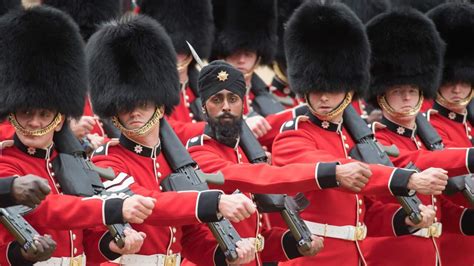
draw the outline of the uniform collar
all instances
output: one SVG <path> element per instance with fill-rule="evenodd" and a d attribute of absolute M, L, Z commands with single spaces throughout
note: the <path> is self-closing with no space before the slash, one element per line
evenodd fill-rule
<path fill-rule="evenodd" d="M 47 159 L 51 158 L 52 155 L 54 150 L 54 144 L 51 144 L 49 148 L 46 149 L 29 147 L 23 144 L 20 140 L 16 134 L 14 136 L 14 145 L 20 150 L 26 154 L 30 156 L 43 159 Z"/>
<path fill-rule="evenodd" d="M 436 101 L 435 101 L 433 105 L 433 109 L 437 110 L 440 115 L 445 117 L 449 119 L 460 123 L 464 123 L 466 120 L 467 112 L 464 114 L 460 114 L 452 111 L 443 106 Z"/>
<path fill-rule="evenodd" d="M 416 126 L 415 124 L 415 129 L 411 129 L 398 124 L 388 119 L 384 116 L 382 117 L 381 123 L 385 125 L 389 130 L 399 135 L 411 138 L 415 136 L 416 134 Z"/>
<path fill-rule="evenodd" d="M 340 123 L 334 123 L 329 121 L 323 120 L 320 119 L 310 112 L 307 113 L 307 114 L 311 122 L 316 125 L 328 131 L 338 132 L 342 130 L 341 129 L 342 122 Z"/>
<path fill-rule="evenodd" d="M 122 146 L 128 150 L 141 156 L 146 157 L 156 158 L 160 153 L 161 151 L 161 143 L 158 144 L 154 147 L 149 147 L 138 143 L 133 141 L 122 134 L 120 137 L 119 141 Z"/>
<path fill-rule="evenodd" d="M 285 95 L 289 96 L 293 98 L 295 97 L 295 95 L 291 90 L 288 85 L 278 79 L 279 78 L 274 77 L 272 81 L 272 87 L 273 87 L 277 90 L 281 92 Z"/>

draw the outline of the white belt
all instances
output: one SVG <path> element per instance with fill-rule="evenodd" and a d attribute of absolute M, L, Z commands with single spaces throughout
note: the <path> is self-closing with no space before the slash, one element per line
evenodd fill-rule
<path fill-rule="evenodd" d="M 53 257 L 45 261 L 35 263 L 34 265 L 37 266 L 86 266 L 86 256 L 84 254 L 74 257 Z"/>
<path fill-rule="evenodd" d="M 322 224 L 304 220 L 312 234 L 320 236 L 333 238 L 351 241 L 360 241 L 365 239 L 367 234 L 367 229 L 366 225 L 358 226 L 349 226 L 351 225 L 343 226 L 335 226 L 326 224 Z"/>
<path fill-rule="evenodd" d="M 120 265 L 131 266 L 179 266 L 181 261 L 180 254 L 166 255 L 161 254 L 149 255 L 141 255 L 134 254 L 130 255 L 123 255 L 120 259 Z"/>
<path fill-rule="evenodd" d="M 414 236 L 426 238 L 429 238 L 434 237 L 438 238 L 441 236 L 442 232 L 442 224 L 438 222 L 434 223 L 429 227 L 427 228 L 423 228 L 416 232 L 412 234 Z"/>

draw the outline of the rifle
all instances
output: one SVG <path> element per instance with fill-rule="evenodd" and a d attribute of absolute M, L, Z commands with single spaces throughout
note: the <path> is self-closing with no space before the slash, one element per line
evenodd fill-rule
<path fill-rule="evenodd" d="M 120 130 L 116 127 L 115 126 L 110 119 L 100 119 L 101 124 L 102 122 L 102 127 L 106 135 L 110 138 L 119 138 L 121 134 Z"/>
<path fill-rule="evenodd" d="M 78 139 L 72 133 L 67 123 L 65 123 L 60 131 L 55 133 L 54 138 L 55 147 L 59 153 L 53 162 L 53 168 L 56 174 L 56 178 L 64 194 L 73 195 L 83 197 L 90 197 L 95 195 L 107 197 L 118 193 L 107 192 L 101 181 L 101 177 L 110 180 L 116 178 L 112 169 L 103 169 L 96 166 L 90 161 L 86 159 L 85 153 Z M 124 240 L 125 236 L 124 231 L 126 227 L 130 227 L 130 224 L 115 224 L 107 226 L 117 246 L 123 248 L 125 244 Z M 131 195 L 131 190 L 120 191 L 125 194 Z"/>
<path fill-rule="evenodd" d="M 311 237 L 312 233 L 299 215 L 299 212 L 305 209 L 309 204 L 309 202 L 302 193 L 298 193 L 294 198 L 287 195 L 279 194 L 254 194 L 254 199 L 260 212 L 264 213 L 279 212 L 282 217 L 289 228 L 299 247 L 305 251 L 310 249 L 312 240 Z M 246 123 L 242 123 L 242 128 L 240 136 L 240 146 L 252 164 L 262 163 L 266 163 L 268 159 L 265 152 L 249 128 Z"/>
<path fill-rule="evenodd" d="M 434 128 L 427 120 L 423 115 L 419 114 L 416 116 L 417 133 L 423 143 L 428 149 L 432 151 L 444 149 L 444 145 L 441 138 Z M 474 187 L 472 181 L 472 175 L 464 175 L 460 176 L 454 177 L 448 179 L 448 183 L 444 192 L 443 193 L 447 195 L 450 195 L 461 192 L 466 200 L 474 207 Z M 471 107 L 474 108 L 474 105 Z"/>
<path fill-rule="evenodd" d="M 353 107 L 350 105 L 344 110 L 343 117 L 344 125 L 357 144 L 350 152 L 350 156 L 355 159 L 361 161 L 372 164 L 380 164 L 393 167 L 394 166 L 387 154 L 387 151 L 394 155 L 396 147 L 392 145 L 388 150 L 375 140 L 373 134 L 365 122 L 357 113 Z M 422 221 L 421 212 L 418 207 L 421 202 L 416 195 L 410 196 L 395 196 L 401 205 L 409 218 L 413 223 L 417 224 Z"/>
<path fill-rule="evenodd" d="M 252 91 L 256 97 L 253 100 L 252 107 L 254 110 L 248 116 L 262 115 L 264 117 L 268 116 L 268 115 L 277 113 L 281 111 L 285 110 L 285 107 L 279 102 L 267 91 L 266 86 L 262 79 L 253 73 L 251 82 L 252 86 Z"/>
<path fill-rule="evenodd" d="M 25 251 L 30 251 L 34 253 L 38 250 L 34 243 L 34 236 L 40 235 L 23 217 L 22 215 L 30 210 L 27 206 L 17 205 L 5 208 L 0 208 L 0 221 L 13 236 L 20 245 Z"/>
<path fill-rule="evenodd" d="M 165 178 L 161 183 L 162 186 L 165 191 L 174 191 L 191 190 L 202 191 L 209 190 L 207 182 L 219 184 L 223 184 L 224 178 L 221 173 L 213 174 L 205 174 L 200 170 L 194 169 L 197 165 L 180 141 L 171 127 L 165 119 L 160 119 L 160 131 L 162 151 L 168 162 L 171 168 L 174 172 Z M 241 240 L 240 236 L 231 223 L 227 219 L 223 219 L 217 222 L 206 223 L 213 234 L 228 261 L 234 261 L 238 258 L 236 242 Z"/>
<path fill-rule="evenodd" d="M 190 67 L 188 70 L 188 78 L 189 86 L 192 91 L 196 97 L 194 101 L 190 103 L 189 109 L 190 109 L 193 114 L 193 119 L 197 121 L 204 121 L 204 115 L 202 109 L 202 101 L 200 97 L 199 96 L 199 91 L 197 90 L 198 86 L 198 81 L 199 71 L 195 68 L 197 67 Z"/>

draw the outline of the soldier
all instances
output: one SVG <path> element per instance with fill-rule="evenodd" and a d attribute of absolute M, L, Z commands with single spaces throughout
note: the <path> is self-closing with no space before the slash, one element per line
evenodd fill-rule
<path fill-rule="evenodd" d="M 373 126 L 376 138 L 384 145 L 396 145 L 402 153 L 419 150 L 421 159 L 417 166 L 422 169 L 432 166 L 444 168 L 452 176 L 469 173 L 474 164 L 472 152 L 461 149 L 457 149 L 431 152 L 437 154 L 427 154 L 427 145 L 423 144 L 420 136 L 424 131 L 417 130 L 424 125 L 415 122 L 423 117 L 416 118 L 422 104 L 424 97 L 432 97 L 437 89 L 442 67 L 443 43 L 432 22 L 421 13 L 413 9 L 400 9 L 379 16 L 367 24 L 367 31 L 372 50 L 371 76 L 372 80 L 369 95 L 369 101 L 383 110 L 383 118 L 381 123 L 375 122 Z M 429 196 L 419 195 L 420 200 L 426 205 L 431 204 L 435 206 L 436 214 L 436 221 L 429 229 L 423 229 L 412 234 L 395 238 L 367 238 L 364 250 L 368 264 L 398 265 L 406 263 L 412 263 L 418 265 L 435 265 L 440 263 L 440 237 L 447 232 L 455 233 L 457 237 L 470 234 L 473 217 L 470 210 L 465 210 L 449 201 L 442 196 Z M 410 161 L 394 158 L 392 160 L 396 166 L 405 167 Z M 376 197 L 384 203 L 396 202 L 393 197 Z M 464 168 L 464 173 L 458 172 Z"/>
<path fill-rule="evenodd" d="M 467 117 L 466 105 L 472 100 L 472 84 L 474 84 L 474 68 L 473 63 L 474 57 L 472 51 L 473 39 L 469 38 L 474 32 L 474 7 L 470 4 L 447 4 L 439 6 L 428 13 L 428 17 L 432 19 L 441 37 L 446 43 L 446 50 L 441 85 L 438 90 L 433 109 L 427 112 L 427 118 L 440 135 L 446 147 L 472 147 L 472 122 Z M 466 265 L 474 263 L 474 254 L 468 251 L 468 247 L 474 244 L 474 237 L 463 236 L 447 233 L 441 237 L 441 258 L 443 265 Z M 448 198 L 454 202 L 467 208 L 472 207 L 461 195 L 457 194 Z"/>
<path fill-rule="evenodd" d="M 355 265 L 366 263 L 362 253 L 365 233 L 381 236 L 408 234 L 410 226 L 415 226 L 408 218 L 398 204 L 384 204 L 370 201 L 362 196 L 368 194 L 407 196 L 405 189 L 414 189 L 424 194 L 440 194 L 446 184 L 447 175 L 439 170 L 430 172 L 414 173 L 409 170 L 378 165 L 358 163 L 348 155 L 355 141 L 349 134 L 342 119 L 342 112 L 351 102 L 353 93 L 362 95 L 369 82 L 369 69 L 370 49 L 368 40 L 361 22 L 346 5 L 334 3 L 320 4 L 316 1 L 308 1 L 296 10 L 289 22 L 285 35 L 289 80 L 292 89 L 305 96 L 310 112 L 286 123 L 282 128 L 283 132 L 275 138 L 273 150 L 273 164 L 278 165 L 285 165 L 289 163 L 333 162 L 334 168 L 328 169 L 329 176 L 320 185 L 323 190 L 305 193 L 312 204 L 300 214 L 314 234 L 325 236 L 325 249 L 316 256 L 297 259 L 283 265 L 304 265 L 320 263 L 326 265 Z M 363 195 L 344 193 L 334 188 L 346 182 L 351 186 L 359 187 L 359 182 L 381 182 L 381 179 L 388 180 L 387 191 L 357 190 Z M 433 222 L 434 212 L 432 207 L 421 205 L 423 221 L 415 227 L 427 227 Z M 350 172 L 353 179 L 336 182 L 337 164 L 348 167 L 344 170 Z M 425 178 L 430 180 L 430 186 L 423 182 Z M 398 190 L 393 186 L 399 186 L 406 188 Z M 361 233 L 353 236 L 349 231 Z"/>
<path fill-rule="evenodd" d="M 99 242 L 105 230 L 105 225 L 127 222 L 142 222 L 150 214 L 154 204 L 151 199 L 140 196 L 135 196 L 124 199 L 119 197 L 111 198 L 102 198 L 98 197 L 86 198 L 64 195 L 57 181 L 52 163 L 57 155 L 53 142 L 54 133 L 60 130 L 67 118 L 79 116 L 83 109 L 86 85 L 86 68 L 83 47 L 78 30 L 73 21 L 65 14 L 55 9 L 43 7 L 37 7 L 29 9 L 10 12 L 2 17 L 0 23 L 0 33 L 4 35 L 0 42 L 1 51 L 0 68 L 4 70 L 1 77 L 0 118 L 8 117 L 15 129 L 14 140 L 3 142 L 0 157 L 0 177 L 34 175 L 44 178 L 53 190 L 25 219 L 43 235 L 50 235 L 58 245 L 50 258 L 44 254 L 25 252 L 4 227 L 0 228 L 0 265 L 31 265 L 38 261 L 47 260 L 45 265 L 58 265 L 65 263 L 86 264 L 85 253 L 90 260 L 90 264 L 107 259 L 102 255 L 112 252 L 120 253 L 137 252 L 143 243 L 144 235 L 132 230 L 126 231 L 126 246 L 121 250 L 113 241 Z M 40 246 L 39 250 L 51 250 L 52 245 L 48 242 L 39 242 Z M 86 234 L 87 228 L 102 227 L 101 233 Z"/>
<path fill-rule="evenodd" d="M 221 191 L 213 190 L 206 191 L 168 192 L 162 193 L 161 181 L 172 172 L 168 163 L 161 150 L 161 141 L 159 136 L 160 122 L 165 113 L 169 114 L 174 106 L 179 102 L 179 80 L 176 68 L 176 56 L 170 39 L 161 25 L 151 18 L 142 15 L 124 16 L 119 21 L 113 21 L 107 24 L 91 37 L 86 48 L 91 84 L 91 99 L 96 112 L 101 118 L 112 118 L 116 126 L 121 130 L 122 134 L 119 140 L 112 140 L 94 152 L 92 159 L 98 166 L 112 168 L 118 176 L 112 182 L 120 187 L 129 184 L 134 192 L 145 195 L 152 195 L 158 199 L 156 203 L 164 209 L 158 210 L 161 218 L 151 223 L 135 227 L 149 236 L 138 254 L 121 256 L 119 263 L 125 265 L 163 265 L 164 260 L 169 265 L 180 265 L 183 233 L 182 225 L 218 221 L 218 213 L 235 222 L 245 219 L 255 212 L 255 208 L 251 201 L 240 195 L 224 195 Z M 253 248 L 249 241 L 238 242 L 240 259 L 236 263 L 245 263 L 253 257 Z M 204 252 L 195 243 L 188 247 Z M 203 260 L 209 259 L 203 256 Z"/>

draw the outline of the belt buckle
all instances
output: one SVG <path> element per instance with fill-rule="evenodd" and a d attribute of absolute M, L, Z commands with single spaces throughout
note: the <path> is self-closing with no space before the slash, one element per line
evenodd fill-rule
<path fill-rule="evenodd" d="M 264 247 L 264 243 L 265 241 L 264 237 L 260 234 L 258 234 L 255 240 L 255 246 L 256 252 L 260 252 L 263 251 Z"/>
<path fill-rule="evenodd" d="M 177 254 L 172 254 L 174 255 L 166 255 L 165 258 L 164 266 L 176 266 L 177 260 Z"/>
<path fill-rule="evenodd" d="M 367 231 L 365 225 L 363 226 L 356 226 L 355 229 L 355 238 L 357 241 L 361 241 L 365 239 L 366 237 Z"/>
<path fill-rule="evenodd" d="M 80 266 L 84 265 L 82 263 L 82 258 L 83 256 L 81 255 L 76 257 L 71 257 L 70 260 L 70 266 Z"/>
<path fill-rule="evenodd" d="M 440 237 L 441 233 L 441 228 L 440 224 L 436 223 L 434 223 L 429 227 L 428 232 L 429 237 L 436 237 L 436 238 Z"/>

